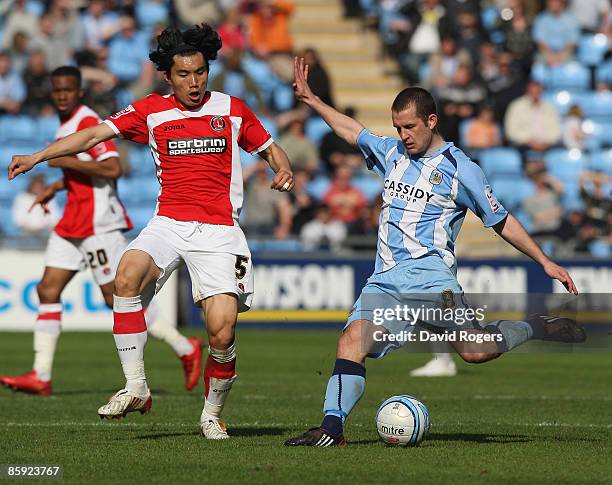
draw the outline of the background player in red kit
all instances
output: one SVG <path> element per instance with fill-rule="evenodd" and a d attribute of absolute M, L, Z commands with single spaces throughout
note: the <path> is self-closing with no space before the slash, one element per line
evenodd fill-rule
<path fill-rule="evenodd" d="M 103 123 L 58 141 L 40 152 L 27 156 L 14 156 L 9 168 L 9 179 L 27 171 L 39 162 L 87 150 L 101 142 L 119 136 L 141 143 L 148 143 L 155 160 L 160 189 L 156 214 L 139 236 L 129 245 L 120 262 L 115 282 L 114 309 L 114 336 L 126 379 L 126 387 L 117 393 L 97 411 L 101 417 L 121 417 L 132 411 L 148 412 L 152 402 L 144 371 L 143 351 L 146 341 L 146 326 L 143 309 L 176 267 L 185 263 L 191 277 L 194 302 L 203 305 L 210 347 L 204 375 L 206 399 L 201 418 L 201 432 L 208 439 L 226 439 L 228 435 L 219 416 L 235 378 L 236 354 L 234 336 L 237 313 L 249 309 L 253 293 L 253 278 L 250 254 L 244 235 L 237 222 L 243 198 L 243 184 L 239 148 L 261 155 L 276 173 L 270 188 L 283 191 L 293 188 L 293 177 L 288 159 L 244 102 L 222 93 L 207 91 L 208 62 L 216 58 L 221 42 L 216 32 L 206 24 L 182 32 L 172 28 L 166 29 L 158 38 L 158 46 L 150 57 L 172 88 L 174 94 L 166 96 L 152 94 L 112 116 Z"/>
<path fill-rule="evenodd" d="M 89 266 L 108 306 L 112 308 L 115 272 L 127 243 L 122 232 L 133 228 L 117 195 L 115 180 L 123 174 L 118 153 L 113 141 L 103 141 L 75 156 L 60 157 L 49 161 L 49 165 L 63 169 L 63 178 L 50 185 L 34 202 L 44 207 L 61 190 L 67 190 L 67 201 L 63 216 L 51 234 L 46 251 L 44 275 L 37 286 L 39 301 L 39 312 L 34 331 L 34 363 L 32 371 L 18 376 L 0 376 L 0 383 L 19 391 L 48 395 L 52 392 L 51 373 L 56 346 L 61 330 L 62 307 L 61 294 L 66 286 L 78 271 Z M 101 120 L 93 110 L 82 104 L 81 73 L 76 67 L 63 66 L 51 73 L 52 99 L 61 121 L 57 134 L 58 139 L 99 124 Z M 185 385 L 189 391 L 197 384 L 201 372 L 202 344 L 200 337 L 187 339 L 174 328 L 160 321 L 157 306 L 153 303 L 146 312 L 149 333 L 168 343 L 182 360 L 185 373 Z"/>

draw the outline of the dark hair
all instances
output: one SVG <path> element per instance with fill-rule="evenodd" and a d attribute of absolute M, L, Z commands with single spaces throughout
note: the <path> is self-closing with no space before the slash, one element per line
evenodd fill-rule
<path fill-rule="evenodd" d="M 75 78 L 79 87 L 80 87 L 82 82 L 82 78 L 81 71 L 77 67 L 71 66 L 61 66 L 53 70 L 51 74 L 51 78 L 64 76 L 71 77 Z"/>
<path fill-rule="evenodd" d="M 150 60 L 155 64 L 158 71 L 169 72 L 174 62 L 174 55 L 186 56 L 201 53 L 205 59 L 207 70 L 209 61 L 216 59 L 218 51 L 221 49 L 222 43 L 218 34 L 210 25 L 203 23 L 204 24 L 194 26 L 185 31 L 181 31 L 173 27 L 166 28 L 157 38 L 157 49 L 149 54 Z"/>
<path fill-rule="evenodd" d="M 423 121 L 427 122 L 429 115 L 434 114 L 438 115 L 435 101 L 432 95 L 425 89 L 418 87 L 409 87 L 401 91 L 396 97 L 391 107 L 392 111 L 397 113 L 404 110 L 409 106 L 415 106 L 417 117 L 421 118 Z"/>

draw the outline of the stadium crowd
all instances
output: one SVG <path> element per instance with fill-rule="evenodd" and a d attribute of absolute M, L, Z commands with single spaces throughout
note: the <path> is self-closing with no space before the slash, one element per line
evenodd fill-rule
<path fill-rule="evenodd" d="M 518 217 L 550 254 L 609 257 L 612 253 L 611 215 L 612 153 L 612 13 L 609 0 L 344 0 L 345 16 L 357 18 L 365 28 L 379 31 L 383 54 L 397 60 L 398 72 L 407 82 L 430 88 L 439 103 L 442 136 L 458 144 L 482 166 L 500 200 Z M 58 121 L 49 100 L 49 71 L 63 64 L 80 66 L 86 85 L 85 103 L 105 117 L 152 91 L 165 93 L 168 88 L 147 58 L 157 34 L 169 23 L 184 26 L 205 21 L 215 25 L 224 41 L 220 59 L 211 65 L 209 88 L 245 99 L 286 151 L 294 167 L 296 186 L 290 195 L 269 190 L 270 174 L 262 161 L 242 152 L 246 190 L 242 224 L 255 247 L 308 250 L 374 247 L 381 183 L 366 172 L 360 153 L 329 131 L 320 120 L 296 104 L 291 87 L 293 44 L 289 20 L 296 7 L 290 0 L 0 0 L 0 165 L 5 169 L 14 153 L 30 153 L 53 140 Z M 145 147 L 124 143 L 120 148 L 127 175 L 119 181 L 119 192 L 137 229 L 142 228 L 153 213 L 158 187 L 152 160 Z M 10 183 L 0 178 L 1 230 L 6 238 L 41 233 L 42 221 L 33 229 L 24 220 L 24 204 L 14 193 L 34 191 L 41 181 L 21 177 Z M 315 94 L 334 106 L 332 81 L 314 48 L 300 52 L 310 67 L 309 81 Z M 34 171 L 51 181 L 61 176 L 57 169 L 39 167 Z"/>

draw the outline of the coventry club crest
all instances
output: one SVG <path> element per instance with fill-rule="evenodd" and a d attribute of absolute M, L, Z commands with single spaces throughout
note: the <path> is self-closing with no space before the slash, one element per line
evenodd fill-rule
<path fill-rule="evenodd" d="M 438 185 L 442 182 L 443 174 L 438 170 L 434 170 L 431 174 L 429 180 L 429 182 L 433 185 Z"/>

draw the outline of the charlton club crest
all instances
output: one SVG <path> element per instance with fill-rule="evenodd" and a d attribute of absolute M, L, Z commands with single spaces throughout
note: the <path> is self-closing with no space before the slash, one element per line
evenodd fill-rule
<path fill-rule="evenodd" d="M 219 132 L 224 130 L 226 126 L 226 122 L 224 118 L 220 116 L 215 116 L 210 120 L 211 127 L 213 130 Z"/>

